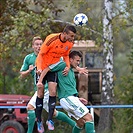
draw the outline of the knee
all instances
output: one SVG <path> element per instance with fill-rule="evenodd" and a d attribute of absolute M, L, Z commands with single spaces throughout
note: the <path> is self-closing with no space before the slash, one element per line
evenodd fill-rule
<path fill-rule="evenodd" d="M 56 91 L 51 91 L 50 94 L 50 96 L 56 96 Z"/>
<path fill-rule="evenodd" d="M 83 128 L 85 123 L 85 120 L 82 118 L 80 119 L 76 122 L 78 126 L 78 127 Z"/>
<path fill-rule="evenodd" d="M 49 95 L 52 96 L 56 96 L 56 88 L 51 89 L 49 91 Z"/>
<path fill-rule="evenodd" d="M 56 91 L 57 83 L 53 82 L 49 82 L 48 86 L 49 88 L 49 92 L 50 96 L 56 96 Z"/>
<path fill-rule="evenodd" d="M 85 121 L 93 121 L 92 115 L 89 113 L 84 117 Z"/>
<path fill-rule="evenodd" d="M 42 88 L 38 88 L 37 93 L 37 94 L 39 98 L 43 98 L 44 96 L 44 88 L 40 87 Z"/>
<path fill-rule="evenodd" d="M 30 110 L 35 110 L 35 108 L 30 104 L 28 104 L 26 108 L 28 112 Z"/>

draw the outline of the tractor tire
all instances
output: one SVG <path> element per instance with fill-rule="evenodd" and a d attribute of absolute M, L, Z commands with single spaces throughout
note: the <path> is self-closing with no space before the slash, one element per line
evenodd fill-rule
<path fill-rule="evenodd" d="M 0 133 L 25 133 L 25 131 L 23 127 L 19 122 L 12 120 L 7 120 L 9 121 L 5 121 L 5 122 L 1 124 L 0 129 Z"/>

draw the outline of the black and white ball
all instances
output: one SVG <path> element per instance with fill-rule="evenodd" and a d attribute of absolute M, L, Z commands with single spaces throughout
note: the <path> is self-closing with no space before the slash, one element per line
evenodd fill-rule
<path fill-rule="evenodd" d="M 73 20 L 75 25 L 78 26 L 85 26 L 88 22 L 88 17 L 83 13 L 78 13 L 74 18 Z"/>

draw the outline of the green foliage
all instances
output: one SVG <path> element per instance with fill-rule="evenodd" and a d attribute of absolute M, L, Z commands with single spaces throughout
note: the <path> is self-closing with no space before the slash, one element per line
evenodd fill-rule
<path fill-rule="evenodd" d="M 23 1 L 19 2 L 16 0 L 12 0 L 14 1 L 7 0 L 5 4 L 5 8 L 3 8 L 3 12 L 1 12 L 1 16 L 2 22 L 5 22 L 4 28 L 1 31 L 2 36 L 0 38 L 1 42 L 0 43 L 0 57 L 1 64 L 0 62 L 1 75 L 0 92 L 3 93 L 18 93 L 23 92 L 25 95 L 26 93 L 23 89 L 25 90 L 32 87 L 29 87 L 29 85 L 25 86 L 26 88 L 22 85 L 19 86 L 18 83 L 20 83 L 18 79 L 19 75 L 19 71 L 22 64 L 23 59 L 28 53 L 32 51 L 31 46 L 31 42 L 33 37 L 37 35 L 40 35 L 43 39 L 45 38 L 47 34 L 51 33 L 51 31 L 50 27 L 47 23 L 47 19 L 52 19 L 51 12 L 48 6 L 42 6 L 41 11 L 37 13 L 36 14 L 34 9 L 34 12 L 28 9 L 28 3 L 22 2 Z M 4 14 L 8 14 L 5 16 L 10 20 L 7 20 L 11 22 L 10 25 L 6 25 Z M 9 10 L 6 10 L 9 8 L 9 4 L 11 6 Z M 20 7 L 16 5 L 20 4 L 21 3 Z M 31 82 L 28 83 L 31 85 Z"/>
<path fill-rule="evenodd" d="M 126 109 L 120 109 L 114 110 L 114 133 L 120 133 L 118 132 L 127 133 L 129 132 L 130 133 L 132 130 L 133 120 L 133 116 L 132 109 L 128 108 Z M 133 84 L 133 75 L 128 75 L 130 76 L 124 77 L 122 78 L 121 83 L 118 87 L 119 88 L 115 87 L 116 91 L 115 91 L 117 102 L 120 104 L 133 104 L 133 88 L 132 90 Z"/>
<path fill-rule="evenodd" d="M 132 69 L 128 69 L 129 72 L 128 73 L 126 76 L 122 76 L 121 79 L 120 84 L 116 85 L 115 88 L 116 102 L 120 104 L 133 104 L 133 76 Z M 114 123 L 113 127 L 114 129 L 114 133 L 118 133 L 120 132 L 124 133 L 128 133 L 132 132 L 133 126 L 132 128 L 133 122 L 133 116 L 132 109 L 130 108 L 126 108 L 128 109 L 120 109 L 114 110 Z M 133 49 L 131 45 L 131 51 L 129 57 L 128 55 L 129 59 L 129 63 L 130 67 L 133 67 L 132 65 L 133 59 L 133 55 L 132 51 Z M 130 72 L 132 73 L 129 73 Z"/>
<path fill-rule="evenodd" d="M 2 9 L 0 13 L 1 15 L 0 20 L 1 18 L 2 26 L 4 27 L 1 27 L 0 32 L 1 33 L 0 40 L 1 40 L 0 45 L 0 50 L 1 64 L 0 62 L 1 76 L 0 91 L 4 93 L 11 93 L 24 92 L 25 94 L 25 91 L 20 91 L 26 88 L 27 90 L 31 87 L 28 84 L 27 86 L 21 85 L 19 87 L 18 83 L 20 83 L 18 78 L 19 76 L 19 71 L 22 64 L 22 62 L 25 56 L 26 55 L 32 51 L 31 46 L 31 41 L 34 36 L 39 35 L 44 39 L 49 33 L 54 32 L 58 32 L 62 31 L 63 28 L 66 23 L 55 22 L 51 20 L 57 19 L 61 19 L 60 16 L 63 16 L 62 19 L 65 22 L 72 22 L 73 20 L 74 15 L 76 15 L 80 10 L 88 15 L 88 10 L 89 12 L 91 6 L 85 10 L 83 4 L 84 6 L 84 1 L 79 1 L 82 6 L 77 5 L 78 9 L 74 8 L 77 6 L 71 0 L 67 2 L 62 2 L 62 6 L 59 5 L 57 1 L 49 0 L 36 0 L 32 1 L 20 0 L 19 1 L 15 0 L 5 0 L 7 1 L 2 0 L 2 4 L 1 7 Z M 86 27 L 80 28 L 82 27 L 77 27 L 78 34 L 76 39 L 80 40 L 81 39 L 86 39 L 84 40 L 92 39 L 100 42 L 102 40 L 99 38 L 97 38 L 97 34 L 95 34 L 91 32 L 88 26 L 92 27 L 91 26 L 93 22 L 91 17 L 89 17 L 89 25 Z M 97 25 L 96 29 L 93 25 L 92 29 L 93 28 L 96 30 L 100 30 L 98 27 L 102 27 Z M 70 12 L 68 7 L 71 7 L 73 4 L 73 9 L 72 7 Z M 74 9 L 76 13 L 72 14 L 72 12 Z M 101 25 L 101 21 L 99 21 L 99 25 Z M 88 5 L 86 0 L 86 7 Z M 16 87 L 19 91 L 15 90 Z M 68 16 L 68 18 L 65 17 Z M 27 84 L 27 82 L 24 83 Z M 67 13 L 68 10 L 69 12 Z"/>

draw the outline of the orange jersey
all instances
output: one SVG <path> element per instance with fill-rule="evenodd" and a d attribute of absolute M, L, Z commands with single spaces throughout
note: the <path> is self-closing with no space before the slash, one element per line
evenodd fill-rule
<path fill-rule="evenodd" d="M 47 67 L 58 62 L 59 60 L 60 62 L 60 58 L 63 57 L 65 62 L 68 67 L 70 67 L 69 58 L 69 53 L 72 47 L 73 47 L 73 43 L 68 41 L 64 42 L 63 43 L 60 39 L 60 34 L 62 33 L 58 33 L 54 34 L 51 34 L 48 36 L 47 37 L 42 45 L 39 53 L 36 60 L 36 65 L 38 70 L 43 70 Z"/>

